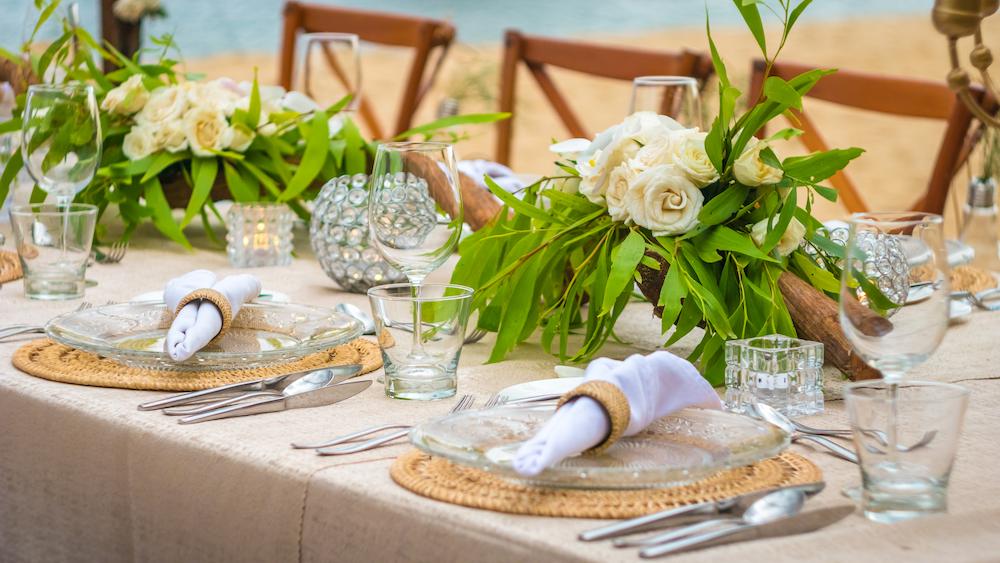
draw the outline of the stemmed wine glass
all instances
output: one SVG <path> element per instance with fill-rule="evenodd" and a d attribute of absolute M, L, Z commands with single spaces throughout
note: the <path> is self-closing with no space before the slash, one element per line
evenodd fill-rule
<path fill-rule="evenodd" d="M 359 53 L 359 38 L 356 34 L 323 32 L 303 34 L 299 39 L 300 60 L 295 71 L 294 88 L 302 92 L 317 102 L 323 107 L 328 107 L 350 94 L 351 99 L 342 111 L 351 113 L 357 109 L 361 90 L 361 67 Z M 329 71 L 317 72 L 317 66 L 326 67 Z M 332 77 L 332 80 L 326 79 L 316 79 L 320 77 Z"/>
<path fill-rule="evenodd" d="M 93 178 L 101 160 L 101 128 L 97 103 L 93 87 L 82 84 L 34 85 L 29 87 L 22 117 L 21 138 L 21 152 L 25 167 L 39 188 L 55 197 L 56 203 L 62 208 L 67 207 L 77 193 L 86 187 Z"/>
<path fill-rule="evenodd" d="M 698 82 L 693 77 L 679 76 L 642 76 L 634 79 L 630 101 L 629 114 L 641 111 L 651 111 L 661 115 L 670 116 L 686 127 L 703 128 Z"/>
<path fill-rule="evenodd" d="M 370 181 L 368 218 L 371 241 L 385 259 L 408 278 L 414 298 L 419 297 L 420 286 L 428 274 L 445 262 L 455 249 L 463 228 L 463 208 L 455 154 L 452 144 L 437 142 L 394 142 L 378 145 Z M 414 300 L 413 350 L 418 354 L 421 349 L 420 301 Z"/>
<path fill-rule="evenodd" d="M 928 359 L 943 340 L 949 321 L 950 302 L 949 269 L 945 250 L 942 216 L 928 213 L 900 212 L 896 213 L 856 213 L 851 217 L 842 273 L 840 297 L 840 321 L 843 332 L 856 353 L 868 364 L 881 371 L 888 385 L 886 389 L 889 408 L 886 440 L 890 463 L 895 459 L 898 443 L 896 418 L 898 386 L 908 372 Z M 859 496 L 859 488 L 849 488 L 843 492 L 854 499 Z"/>

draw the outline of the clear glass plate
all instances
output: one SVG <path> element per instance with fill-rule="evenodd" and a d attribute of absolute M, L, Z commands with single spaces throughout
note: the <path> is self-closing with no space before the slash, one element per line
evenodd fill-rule
<path fill-rule="evenodd" d="M 536 486 L 589 489 L 663 488 L 690 483 L 726 469 L 743 466 L 777 455 L 789 445 L 790 436 L 773 425 L 745 416 L 723 411 L 688 408 L 658 420 L 640 434 L 624 438 L 600 455 L 580 455 L 565 460 L 535 477 L 525 478 L 515 472 L 511 464 L 519 445 L 535 434 L 554 412 L 553 407 L 536 406 L 463 411 L 417 426 L 410 434 L 410 441 L 424 452 Z"/>
<path fill-rule="evenodd" d="M 225 335 L 183 362 L 174 362 L 164 352 L 164 341 L 171 318 L 162 302 L 134 302 L 101 306 L 65 314 L 55 318 L 46 325 L 46 333 L 51 339 L 71 347 L 103 356 L 133 367 L 190 371 L 214 369 L 247 369 L 297 360 L 309 354 L 342 344 L 361 335 L 363 329 L 359 321 L 347 315 L 324 308 L 288 303 L 252 303 L 243 306 Z"/>

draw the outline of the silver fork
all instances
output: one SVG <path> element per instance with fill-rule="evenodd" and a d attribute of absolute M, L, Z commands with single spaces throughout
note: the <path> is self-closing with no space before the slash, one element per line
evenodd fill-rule
<path fill-rule="evenodd" d="M 483 338 L 487 333 L 486 329 L 481 329 L 477 328 L 464 339 L 464 344 L 472 344 L 477 342 Z"/>
<path fill-rule="evenodd" d="M 292 447 L 296 449 L 315 449 L 319 455 L 339 455 L 359 452 L 367 450 L 396 439 L 406 435 L 413 426 L 402 424 L 387 424 L 368 428 L 349 434 L 337 437 L 319 444 L 306 444 L 292 443 Z M 390 429 L 401 429 L 395 432 L 354 445 L 328 450 L 324 449 L 368 435 Z M 474 397 L 469 394 L 464 394 L 449 412 L 453 413 L 470 409 L 474 403 Z"/>
<path fill-rule="evenodd" d="M 103 264 L 116 264 L 122 261 L 125 256 L 128 249 L 128 242 L 120 240 L 113 243 L 106 254 L 96 250 L 95 258 L 98 263 Z"/>
<path fill-rule="evenodd" d="M 17 335 L 35 333 L 44 333 L 44 325 L 13 324 L 15 325 L 9 325 L 0 329 L 0 341 L 5 340 Z M 92 303 L 83 301 L 73 312 L 89 309 L 93 307 Z"/>

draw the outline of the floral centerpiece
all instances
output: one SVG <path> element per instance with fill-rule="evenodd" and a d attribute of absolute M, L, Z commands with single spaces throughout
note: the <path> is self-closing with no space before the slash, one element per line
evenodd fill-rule
<path fill-rule="evenodd" d="M 490 190 L 506 204 L 494 223 L 464 240 L 453 281 L 477 288 L 473 308 L 479 311 L 479 327 L 498 333 L 490 361 L 498 361 L 540 328 L 543 347 L 565 360 L 583 361 L 593 356 L 613 333 L 615 323 L 633 296 L 636 283 L 661 317 L 667 346 L 674 343 L 700 325 L 705 332 L 690 356 L 714 385 L 723 382 L 725 340 L 773 333 L 796 334 L 777 281 L 789 271 L 833 298 L 838 294 L 842 250 L 828 238 L 810 211 L 814 196 L 835 200 L 837 192 L 820 184 L 863 152 L 855 147 L 780 159 L 773 150 L 774 143 L 801 133 L 788 128 L 764 140 L 754 134 L 774 118 L 801 108 L 802 98 L 829 70 L 812 70 L 787 81 L 768 75 L 761 91 L 749 94 L 758 100 L 740 114 L 736 110 L 741 93 L 733 84 L 708 30 L 709 45 L 719 84 L 719 111 L 708 132 L 682 125 L 668 117 L 640 111 L 586 142 L 574 141 L 553 146 L 565 155 L 558 165 L 564 173 L 535 182 L 518 198 L 493 185 Z M 757 2 L 734 0 L 769 63 L 773 62 L 792 27 L 810 1 L 781 0 L 772 10 L 782 17 L 781 44 L 770 57 Z"/>
<path fill-rule="evenodd" d="M 96 204 L 102 213 L 116 207 L 124 224 L 126 239 L 142 222 L 150 220 L 161 233 L 180 244 L 190 246 L 182 229 L 198 218 L 214 238 L 208 214 L 219 216 L 212 199 L 230 199 L 237 202 L 274 201 L 286 203 L 303 218 L 308 218 L 307 201 L 315 197 L 325 180 L 347 174 L 367 173 L 374 155 L 374 148 L 342 110 L 350 101 L 348 96 L 329 107 L 321 107 L 305 94 L 250 82 L 237 83 L 230 79 L 204 80 L 201 76 L 180 72 L 178 59 L 170 56 L 179 52 L 170 35 L 151 39 L 156 48 L 127 57 L 110 45 L 100 46 L 84 29 L 64 26 L 67 31 L 39 56 L 30 56 L 31 75 L 92 84 L 100 103 L 103 156 L 95 178 L 77 197 L 77 201 Z M 456 125 L 487 122 L 504 118 L 507 114 L 475 114 L 441 119 L 400 134 L 401 139 L 414 134 L 430 135 Z M 23 165 L 20 153 L 15 153 L 0 177 L 0 201 L 4 201 L 12 181 Z M 24 94 L 18 96 L 13 119 L 0 124 L 0 134 L 20 130 Z M 96 54 L 120 67 L 108 73 L 101 72 L 94 63 Z M 175 220 L 170 208 L 179 201 L 184 210 L 183 219 Z M 36 188 L 31 200 L 40 202 L 46 195 Z M 71 141 L 59 135 L 51 135 L 55 144 Z M 21 57 L 0 51 L 3 56 L 19 63 Z M 75 44 L 76 55 L 71 57 L 68 45 Z M 49 9 L 41 17 L 52 16 Z"/>

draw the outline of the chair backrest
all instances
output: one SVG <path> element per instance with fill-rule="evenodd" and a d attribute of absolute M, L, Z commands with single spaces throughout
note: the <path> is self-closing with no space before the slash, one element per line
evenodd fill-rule
<path fill-rule="evenodd" d="M 630 81 L 639 76 L 658 75 L 692 76 L 702 83 L 711 75 L 713 70 L 710 58 L 692 51 L 665 52 L 525 35 L 516 30 L 507 30 L 505 34 L 504 51 L 500 82 L 500 111 L 513 112 L 515 104 L 515 89 L 518 63 L 523 62 L 534 77 L 545 96 L 571 135 L 578 137 L 589 137 L 593 132 L 585 128 L 546 70 L 547 65 L 600 77 Z M 513 121 L 509 119 L 498 122 L 496 161 L 506 164 L 510 162 L 513 131 Z"/>
<path fill-rule="evenodd" d="M 896 116 L 946 120 L 946 127 L 926 190 L 911 206 L 911 210 L 938 213 L 943 212 L 951 182 L 960 165 L 967 159 L 977 138 L 969 134 L 974 117 L 946 84 L 918 79 L 894 77 L 839 69 L 835 74 L 824 77 L 806 96 L 843 106 Z M 858 189 L 842 170 L 828 180 L 839 192 L 839 199 L 851 213 L 869 211 Z M 809 151 L 823 151 L 829 148 L 812 119 L 804 112 L 794 112 L 799 122 L 796 126 L 804 132 L 799 138 Z M 778 62 L 772 67 L 770 74 L 788 80 L 815 67 L 801 64 Z M 763 60 L 754 60 L 751 78 L 751 92 L 761 93 L 766 64 Z M 983 89 L 973 90 L 974 99 L 981 101 L 984 95 Z M 765 136 L 763 128 L 757 135 Z"/>
<path fill-rule="evenodd" d="M 383 45 L 414 48 L 414 54 L 401 99 L 396 123 L 391 132 L 393 136 L 410 128 L 413 117 L 426 93 L 432 85 L 455 34 L 455 27 L 444 21 L 411 16 L 306 3 L 290 0 L 285 3 L 282 42 L 279 64 L 279 82 L 286 88 L 291 88 L 292 83 L 298 33 L 333 32 L 354 33 L 363 41 Z M 374 138 L 385 138 L 384 131 L 362 91 L 358 111 Z M 435 49 L 439 52 L 429 74 L 426 69 Z M 339 74 L 332 58 L 327 56 L 334 74 Z"/>

